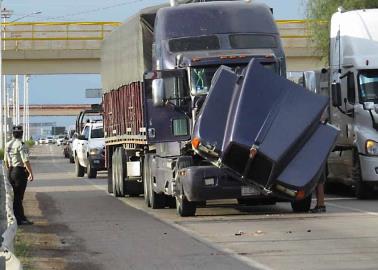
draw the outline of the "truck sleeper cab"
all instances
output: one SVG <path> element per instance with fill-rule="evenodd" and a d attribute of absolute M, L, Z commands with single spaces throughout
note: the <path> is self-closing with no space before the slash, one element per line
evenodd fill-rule
<path fill-rule="evenodd" d="M 378 9 L 368 9 L 343 12 L 337 12 L 332 16 L 331 23 L 330 64 L 329 79 L 331 91 L 330 122 L 340 128 L 341 132 L 335 150 L 331 155 L 328 162 L 329 178 L 338 181 L 354 186 L 357 198 L 362 199 L 369 198 L 372 190 L 378 189 L 378 110 L 378 58 L 377 49 L 378 35 L 374 30 L 378 22 Z"/>
<path fill-rule="evenodd" d="M 265 195 L 252 187 L 243 184 L 240 178 L 223 168 L 218 168 L 195 152 L 192 147 L 192 133 L 199 112 L 209 90 L 213 76 L 218 67 L 225 65 L 241 73 L 251 59 L 257 59 L 267 68 L 282 76 L 286 75 L 285 57 L 277 29 L 270 10 L 266 5 L 231 1 L 220 2 L 194 3 L 165 8 L 156 7 L 143 10 L 110 35 L 104 42 L 101 60 L 103 89 L 107 89 L 103 99 L 106 152 L 106 162 L 108 169 L 108 191 L 117 196 L 144 194 L 146 204 L 153 208 L 176 207 L 179 215 L 190 216 L 195 214 L 197 204 L 207 200 L 233 198 L 245 203 L 250 199 L 257 199 L 257 203 L 274 203 L 278 198 Z M 303 201 L 296 201 L 292 203 L 294 211 L 305 211 L 310 207 L 311 197 Z M 188 176 L 193 180 L 178 182 L 184 176 Z M 121 57 L 113 56 L 117 49 L 122 52 Z M 185 167 L 187 175 L 180 175 Z M 131 50 L 121 51 L 126 46 Z"/>
<path fill-rule="evenodd" d="M 278 198 L 264 194 L 251 186 L 244 185 L 240 178 L 225 168 L 218 168 L 194 152 L 191 146 L 191 136 L 197 115 L 205 99 L 215 72 L 221 65 L 226 65 L 241 73 L 251 59 L 256 59 L 267 68 L 283 76 L 286 74 L 284 54 L 281 45 L 278 32 L 269 9 L 261 5 L 254 6 L 253 15 L 267 23 L 258 29 L 245 29 L 241 22 L 243 20 L 251 21 L 252 14 L 237 12 L 238 8 L 245 7 L 248 11 L 249 5 L 235 5 L 207 3 L 202 7 L 213 16 L 203 16 L 185 34 L 172 25 L 175 18 L 184 21 L 193 14 L 191 5 L 185 5 L 178 7 L 158 10 L 155 26 L 166 25 L 155 29 L 156 67 L 164 69 L 163 76 L 160 81 L 155 79 L 150 90 L 146 87 L 146 96 L 151 97 L 151 101 L 147 101 L 147 139 L 150 144 L 154 144 L 153 151 L 149 152 L 145 162 L 151 183 L 145 187 L 150 189 L 144 193 L 150 195 L 146 202 L 154 208 L 158 208 L 163 205 L 167 195 L 176 198 L 177 211 L 180 216 L 194 215 L 196 203 L 214 199 L 221 199 L 238 198 L 240 202 L 247 202 L 274 203 Z M 293 202 L 293 210 L 298 211 L 306 211 L 309 207 L 310 197 L 304 202 Z M 224 21 L 214 25 L 214 18 L 217 12 L 225 12 L 222 8 L 230 7 L 231 12 L 226 13 Z M 163 114 L 166 122 L 172 122 L 171 131 L 166 128 L 161 120 Z M 237 21 L 238 29 L 231 29 L 231 20 Z M 170 68 L 177 69 L 171 72 L 176 74 L 169 78 L 168 74 Z M 181 68 L 187 71 L 179 76 L 176 71 Z M 153 98 L 157 91 L 160 101 Z M 200 25 L 209 25 L 206 31 L 200 30 L 205 28 Z M 238 20 L 233 15 L 238 14 Z M 181 172 L 187 174 L 178 176 Z M 148 86 L 147 79 L 144 86 Z M 188 167 L 185 171 L 179 170 Z M 223 26 L 222 30 L 218 27 Z"/>

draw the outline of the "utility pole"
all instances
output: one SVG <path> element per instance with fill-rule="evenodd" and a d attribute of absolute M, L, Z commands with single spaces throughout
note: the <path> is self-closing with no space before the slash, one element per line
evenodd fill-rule
<path fill-rule="evenodd" d="M 29 85 L 30 75 L 24 75 L 24 94 L 23 111 L 23 115 L 24 133 L 24 140 L 29 140 L 30 136 L 30 134 L 29 130 L 30 126 L 29 121 L 30 123 L 29 116 Z"/>
<path fill-rule="evenodd" d="M 0 69 L 0 106 L 0 148 L 4 147 L 7 141 L 8 127 L 8 112 L 7 87 L 6 76 L 2 74 L 2 70 L 0 66 Z M 0 5 L 1 17 L 3 20 L 3 26 L 0 27 L 0 40 L 2 37 L 3 41 L 0 45 L 1 53 L 5 50 L 6 42 L 5 44 L 6 31 L 5 27 L 6 19 L 9 19 L 14 12 L 1 7 L 2 0 L 0 0 Z M 0 62 L 2 62 L 2 55 L 0 58 Z M 3 46 L 1 49 L 1 44 Z"/>
<path fill-rule="evenodd" d="M 16 98 L 16 86 L 15 77 L 12 81 L 12 124 L 15 125 L 16 125 L 16 106 L 15 102 Z"/>
<path fill-rule="evenodd" d="M 15 95 L 16 101 L 15 99 L 16 118 L 16 122 L 15 120 L 16 125 L 19 125 L 20 123 L 20 106 L 19 83 L 19 75 L 15 75 Z"/>
<path fill-rule="evenodd" d="M 26 101 L 27 77 L 28 76 L 24 75 L 23 82 L 24 82 L 23 93 L 23 117 L 22 115 L 23 123 L 23 131 L 24 129 L 23 136 L 23 141 L 25 141 L 27 137 L 27 128 L 26 109 Z"/>

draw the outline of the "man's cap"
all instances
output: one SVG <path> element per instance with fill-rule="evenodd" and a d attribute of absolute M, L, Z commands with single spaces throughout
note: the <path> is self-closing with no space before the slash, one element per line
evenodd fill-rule
<path fill-rule="evenodd" d="M 16 125 L 18 126 L 13 126 L 12 131 L 15 132 L 22 132 L 23 130 L 23 129 L 22 125 Z"/>

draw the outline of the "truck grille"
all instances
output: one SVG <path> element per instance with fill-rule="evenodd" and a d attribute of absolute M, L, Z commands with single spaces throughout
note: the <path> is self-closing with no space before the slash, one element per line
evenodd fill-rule
<path fill-rule="evenodd" d="M 246 178 L 264 186 L 267 184 L 273 168 L 273 162 L 260 153 L 257 154 L 252 162 L 248 165 L 249 157 L 249 149 L 246 147 L 235 143 L 231 143 L 225 153 L 223 157 L 223 163 L 228 167 L 234 170 L 240 174 L 240 175 L 244 175 L 245 172 L 247 172 L 245 176 Z M 247 165 L 249 168 L 246 169 Z"/>

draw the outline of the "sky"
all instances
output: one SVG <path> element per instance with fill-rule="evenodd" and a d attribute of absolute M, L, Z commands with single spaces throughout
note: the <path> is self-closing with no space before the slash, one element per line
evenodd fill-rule
<path fill-rule="evenodd" d="M 3 0 L 2 7 L 14 11 L 12 17 L 8 20 L 48 22 L 59 21 L 123 21 L 128 17 L 132 15 L 142 8 L 145 7 L 167 2 L 169 1 L 152 0 L 77 0 Z M 63 104 L 92 103 L 99 102 L 99 99 L 89 99 L 85 98 L 85 88 L 101 88 L 101 80 L 99 75 L 48 75 L 32 76 L 30 82 L 30 104 Z M 275 19 L 302 19 L 304 16 L 304 6 L 305 0 L 252 0 L 255 2 L 262 2 L 273 8 Z M 68 126 L 74 122 L 74 117 L 51 117 L 47 119 L 39 117 L 32 117 L 30 122 L 38 122 L 43 121 L 47 122 L 56 121 L 58 125 L 63 125 Z M 42 14 L 34 15 L 29 15 L 40 11 Z"/>

